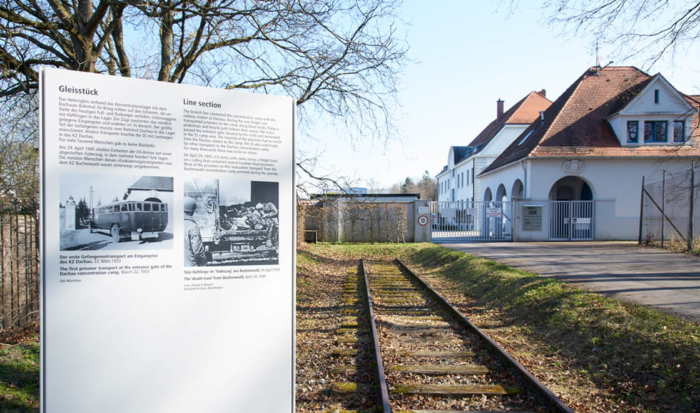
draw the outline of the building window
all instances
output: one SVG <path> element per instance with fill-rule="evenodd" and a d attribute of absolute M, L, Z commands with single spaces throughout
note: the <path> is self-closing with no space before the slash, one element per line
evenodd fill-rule
<path fill-rule="evenodd" d="M 469 170 L 467 170 L 466 174 L 466 178 L 468 184 L 469 182 Z"/>
<path fill-rule="evenodd" d="M 673 122 L 674 132 L 674 137 L 673 141 L 676 143 L 683 143 L 685 140 L 685 121 L 675 121 Z"/>
<path fill-rule="evenodd" d="M 628 121 L 627 124 L 628 133 L 627 140 L 628 143 L 638 143 L 638 121 Z"/>
<path fill-rule="evenodd" d="M 655 89 L 654 94 L 654 103 L 657 104 L 659 103 L 659 89 Z"/>
<path fill-rule="evenodd" d="M 452 170 L 452 176 L 454 179 L 455 175 L 455 170 Z"/>
<path fill-rule="evenodd" d="M 644 142 L 667 142 L 667 121 L 644 121 Z"/>
<path fill-rule="evenodd" d="M 471 183 L 474 184 L 474 179 L 475 173 L 474 168 L 472 168 L 471 173 L 472 176 Z"/>

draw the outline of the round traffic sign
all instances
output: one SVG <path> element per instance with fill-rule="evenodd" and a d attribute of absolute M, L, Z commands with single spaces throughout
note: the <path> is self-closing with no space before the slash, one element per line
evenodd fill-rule
<path fill-rule="evenodd" d="M 429 220 L 427 216 L 425 215 L 421 215 L 418 217 L 418 221 L 419 225 L 424 226 L 425 226 L 428 224 Z"/>

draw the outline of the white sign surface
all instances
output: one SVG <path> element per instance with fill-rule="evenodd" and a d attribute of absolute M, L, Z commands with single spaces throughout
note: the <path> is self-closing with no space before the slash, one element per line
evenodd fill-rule
<path fill-rule="evenodd" d="M 502 210 L 499 208 L 487 208 L 486 213 L 487 217 L 501 217 L 502 213 Z"/>
<path fill-rule="evenodd" d="M 41 406 L 43 412 L 292 412 L 294 404 L 294 239 L 293 146 L 295 106 L 294 99 L 58 70 L 45 70 L 41 76 L 42 166 L 42 341 Z"/>

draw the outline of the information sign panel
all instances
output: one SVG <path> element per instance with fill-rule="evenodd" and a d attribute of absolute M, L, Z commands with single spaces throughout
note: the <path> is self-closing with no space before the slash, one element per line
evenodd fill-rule
<path fill-rule="evenodd" d="M 486 213 L 487 217 L 501 217 L 502 213 L 502 212 L 501 208 L 487 208 Z"/>
<path fill-rule="evenodd" d="M 292 412 L 294 404 L 294 232 L 293 149 L 295 109 L 294 99 L 59 70 L 47 70 L 41 73 L 42 187 L 42 360 L 41 391 L 43 412 Z"/>
<path fill-rule="evenodd" d="M 523 222 L 522 227 L 523 231 L 542 231 L 542 206 L 527 206 L 527 205 L 523 207 Z"/>

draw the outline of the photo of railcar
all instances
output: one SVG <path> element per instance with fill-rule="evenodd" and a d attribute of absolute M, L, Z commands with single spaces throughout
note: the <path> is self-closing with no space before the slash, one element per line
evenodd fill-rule
<path fill-rule="evenodd" d="M 59 208 L 60 247 L 62 251 L 119 250 L 161 250 L 173 248 L 174 215 L 173 210 L 173 177 L 145 175 L 124 175 L 78 174 L 68 173 L 60 175 L 59 182 L 60 201 Z"/>
<path fill-rule="evenodd" d="M 138 201 L 122 201 L 94 208 L 92 212 L 93 216 L 89 224 L 91 233 L 107 231 L 115 242 L 120 242 L 126 240 L 140 240 L 158 238 L 160 233 L 168 226 L 168 211 L 167 204 L 160 202 Z"/>

